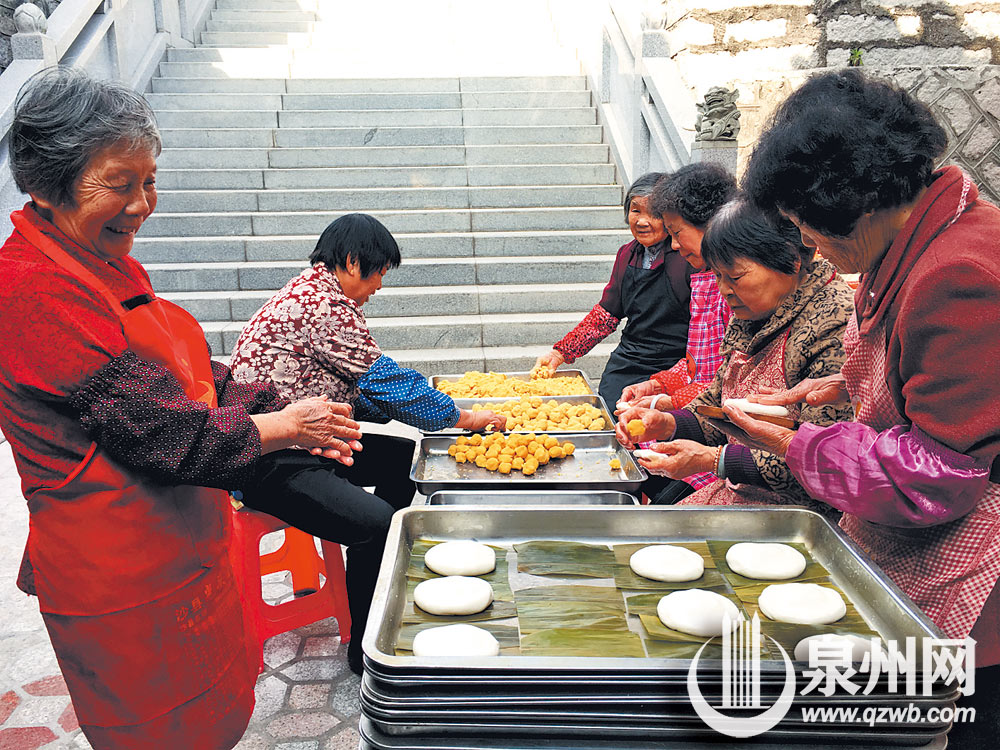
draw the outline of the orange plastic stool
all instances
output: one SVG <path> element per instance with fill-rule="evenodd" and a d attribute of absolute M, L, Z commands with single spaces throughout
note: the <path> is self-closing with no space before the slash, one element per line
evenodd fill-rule
<path fill-rule="evenodd" d="M 346 587 L 346 574 L 340 545 L 321 539 L 322 558 L 318 553 L 312 536 L 272 516 L 244 507 L 233 511 L 232 559 L 241 593 L 249 634 L 259 646 L 261 672 L 263 668 L 263 643 L 270 637 L 332 616 L 338 621 L 342 644 L 350 641 L 351 620 Z M 270 605 L 263 600 L 261 577 L 279 571 L 290 571 L 295 598 L 277 605 Z M 284 529 L 284 541 L 279 549 L 270 553 L 260 554 L 260 541 L 265 535 Z M 327 578 L 321 585 L 320 573 Z"/>

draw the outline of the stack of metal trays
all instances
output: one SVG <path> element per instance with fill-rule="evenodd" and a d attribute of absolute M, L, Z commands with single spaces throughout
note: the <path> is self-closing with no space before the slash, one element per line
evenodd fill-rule
<path fill-rule="evenodd" d="M 506 549 L 510 587 L 516 597 L 526 575 L 516 572 L 514 544 L 540 540 L 606 545 L 738 541 L 777 541 L 801 544 L 847 598 L 868 627 L 887 641 L 915 637 L 919 653 L 921 638 L 941 638 L 940 632 L 833 524 L 811 510 L 795 508 L 661 508 L 577 506 L 521 507 L 415 507 L 395 514 L 364 640 L 366 672 L 361 685 L 362 747 L 434 750 L 495 749 L 539 750 L 671 747 L 687 749 L 745 745 L 760 748 L 872 747 L 945 748 L 949 721 L 912 721 L 913 712 L 953 707 L 959 686 L 934 682 L 928 694 L 905 695 L 902 675 L 897 692 L 883 674 L 868 687 L 868 673 L 855 676 L 856 694 L 840 689 L 828 696 L 818 689 L 802 696 L 807 663 L 765 658 L 758 661 L 760 706 L 721 709 L 728 716 L 755 717 L 783 698 L 788 713 L 768 732 L 744 741 L 721 734 L 703 722 L 689 689 L 692 672 L 705 704 L 718 708 L 730 686 L 720 658 L 700 658 L 692 671 L 692 658 L 522 655 L 515 646 L 491 658 L 417 657 L 396 647 L 408 600 L 407 575 L 415 542 L 472 539 Z M 825 722 L 808 721 L 802 709 L 832 709 Z M 560 578 L 552 584 L 594 584 L 596 579 Z M 627 626 L 638 634 L 646 632 L 632 613 Z M 786 687 L 786 668 L 796 672 L 797 684 Z M 539 576 L 529 576 L 528 586 L 539 586 Z M 848 719 L 848 710 L 857 708 L 857 719 Z"/>

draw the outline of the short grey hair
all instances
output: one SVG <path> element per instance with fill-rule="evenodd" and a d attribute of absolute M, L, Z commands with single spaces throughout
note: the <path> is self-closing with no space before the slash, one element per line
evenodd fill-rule
<path fill-rule="evenodd" d="M 638 177 L 627 190 L 624 201 L 624 214 L 627 221 L 632 200 L 637 197 L 647 197 L 651 195 L 654 187 L 659 180 L 667 175 L 665 173 L 655 172 L 649 172 Z"/>
<path fill-rule="evenodd" d="M 35 195 L 57 204 L 73 204 L 73 186 L 93 156 L 101 150 L 117 144 L 129 149 L 146 147 L 159 156 L 161 140 L 152 109 L 142 96 L 125 85 L 117 82 L 96 80 L 80 70 L 64 66 L 56 66 L 37 73 L 24 84 L 17 97 L 13 122 L 9 135 L 10 166 L 16 185 L 23 192 Z"/>

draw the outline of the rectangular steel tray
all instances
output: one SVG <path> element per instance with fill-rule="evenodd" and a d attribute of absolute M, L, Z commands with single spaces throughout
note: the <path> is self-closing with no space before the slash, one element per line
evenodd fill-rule
<path fill-rule="evenodd" d="M 608 427 L 601 431 L 575 430 L 550 430 L 542 432 L 536 431 L 538 434 L 559 435 L 594 432 L 614 432 L 615 419 L 601 397 L 595 394 L 587 395 L 572 395 L 539 397 L 546 401 L 551 400 L 573 404 L 587 404 L 599 410 Z M 454 399 L 456 406 L 461 409 L 471 410 L 475 404 L 498 403 L 513 401 L 519 401 L 521 397 L 485 397 L 483 398 L 458 398 Z M 425 434 L 461 434 L 467 431 L 457 428 L 451 428 L 432 433 L 421 431 Z M 530 432 L 531 430 L 522 428 L 506 432 Z"/>
<path fill-rule="evenodd" d="M 490 491 L 444 491 L 434 492 L 428 499 L 428 505 L 466 505 L 489 506 L 526 505 L 605 505 L 628 506 L 638 505 L 639 501 L 634 495 L 623 492 L 611 491 L 592 491 L 588 492 L 564 490 L 526 491 Z"/>
<path fill-rule="evenodd" d="M 569 438 L 577 448 L 574 454 L 566 458 L 553 460 L 538 469 L 535 474 L 527 476 L 515 471 L 505 475 L 468 463 L 459 464 L 447 454 L 448 447 L 455 441 L 455 437 L 434 435 L 421 437 L 411 465 L 410 478 L 416 485 L 420 494 L 429 495 L 440 490 L 453 489 L 535 490 L 552 489 L 592 491 L 597 490 L 614 490 L 632 493 L 637 492 L 648 475 L 638 464 L 632 454 L 619 444 L 613 433 L 576 433 Z M 609 468 L 611 458 L 618 458 L 622 467 L 616 471 Z"/>
<path fill-rule="evenodd" d="M 360 750 L 650 750 L 650 739 L 606 738 L 595 734 L 559 739 L 536 737 L 511 737 L 498 733 L 483 733 L 476 737 L 446 736 L 413 736 L 384 734 L 367 716 L 359 717 Z M 730 747 L 751 747 L 755 750 L 815 750 L 823 746 L 808 738 L 800 742 L 778 741 L 765 737 L 743 742 L 732 740 L 721 741 L 721 735 L 715 735 L 712 739 L 701 741 L 683 736 L 668 740 L 661 739 L 654 745 L 659 750 L 717 750 Z M 893 746 L 899 750 L 944 750 L 947 744 L 945 736 L 939 735 L 929 742 Z M 835 747 L 839 750 L 871 750 L 872 744 L 860 745 L 848 741 L 825 746 Z"/>
<path fill-rule="evenodd" d="M 422 507 L 407 508 L 396 513 L 392 520 L 363 643 L 364 654 L 383 675 L 456 677 L 477 680 L 488 674 L 516 681 L 589 675 L 644 680 L 659 674 L 671 679 L 686 673 L 690 660 L 682 659 L 595 657 L 557 657 L 506 655 L 489 658 L 455 657 L 444 659 L 394 655 L 394 646 L 406 597 L 406 576 L 412 546 L 415 539 L 459 540 L 470 539 L 506 547 L 518 542 L 541 539 L 607 544 L 729 540 L 802 542 L 816 561 L 823 565 L 868 624 L 885 638 L 900 641 L 907 636 L 941 638 L 941 632 L 851 540 L 821 515 L 803 508 L 649 507 L 620 508 L 575 506 L 485 508 L 481 507 Z M 762 661 L 761 678 L 785 669 L 781 662 Z M 705 659 L 704 666 L 707 673 L 714 661 Z"/>
<path fill-rule="evenodd" d="M 577 376 L 582 378 L 589 389 L 591 394 L 596 393 L 592 383 L 586 373 L 579 369 L 565 368 L 556 371 L 556 376 L 561 377 L 570 377 Z M 432 388 L 436 388 L 438 383 L 443 380 L 454 381 L 460 380 L 464 373 L 457 374 L 433 375 L 428 377 L 428 381 Z M 530 378 L 530 371 L 523 372 L 512 372 L 500 373 L 510 378 L 528 381 Z M 546 396 L 545 398 L 558 397 L 556 396 Z"/>

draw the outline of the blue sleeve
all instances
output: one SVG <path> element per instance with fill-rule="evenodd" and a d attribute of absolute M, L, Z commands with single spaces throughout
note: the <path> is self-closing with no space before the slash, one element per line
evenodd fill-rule
<path fill-rule="evenodd" d="M 433 431 L 453 427 L 459 419 L 459 411 L 451 397 L 430 387 L 425 377 L 414 370 L 400 367 L 391 357 L 383 354 L 357 382 L 363 395 L 372 406 L 386 416 L 427 431 Z"/>
<path fill-rule="evenodd" d="M 356 420 L 360 420 L 377 423 L 385 423 L 390 421 L 390 417 L 385 414 L 363 394 L 362 392 L 354 402 L 353 406 L 354 410 L 353 417 Z"/>

